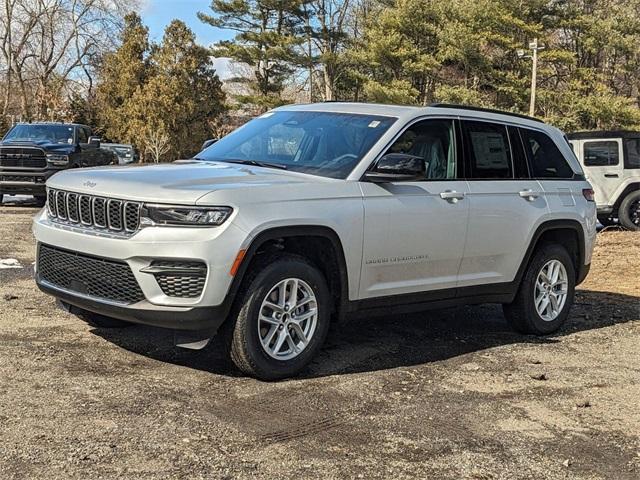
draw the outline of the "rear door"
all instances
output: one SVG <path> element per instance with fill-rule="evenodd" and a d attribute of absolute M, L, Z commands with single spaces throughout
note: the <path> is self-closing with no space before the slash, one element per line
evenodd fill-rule
<path fill-rule="evenodd" d="M 463 288 L 481 285 L 513 281 L 526 249 L 530 237 L 538 219 L 548 211 L 546 200 L 540 183 L 530 177 L 521 139 L 517 128 L 503 124 L 474 119 L 461 121 L 465 145 L 466 168 L 469 187 L 469 221 L 466 245 L 459 275 L 460 294 L 487 293 L 500 293 L 490 284 L 486 292 Z"/>
<path fill-rule="evenodd" d="M 361 182 L 365 212 L 363 253 L 360 288 L 360 299 L 394 295 L 440 291 L 433 294 L 435 299 L 454 297 L 460 263 L 464 247 L 468 217 L 467 184 L 463 177 L 459 153 L 459 133 L 454 119 L 424 119 L 410 124 L 397 138 L 385 153 L 405 153 L 421 157 L 425 160 L 425 176 L 424 180 L 384 183 Z"/>
<path fill-rule="evenodd" d="M 607 139 L 579 140 L 578 145 L 579 158 L 584 168 L 587 179 L 592 185 L 594 189 L 596 197 L 596 204 L 599 206 L 612 206 L 615 202 L 614 195 L 624 175 L 623 159 L 623 147 L 621 138 L 611 138 Z"/>

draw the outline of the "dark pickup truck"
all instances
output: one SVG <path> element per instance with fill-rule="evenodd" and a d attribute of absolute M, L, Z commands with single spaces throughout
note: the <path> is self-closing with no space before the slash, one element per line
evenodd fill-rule
<path fill-rule="evenodd" d="M 20 123 L 13 126 L 0 142 L 0 204 L 5 194 L 14 195 L 23 194 L 35 196 L 39 204 L 44 205 L 46 198 L 45 182 L 50 176 L 63 169 L 114 164 L 118 164 L 118 157 L 114 152 L 100 148 L 100 138 L 93 136 L 90 128 L 86 125 L 59 123 Z"/>

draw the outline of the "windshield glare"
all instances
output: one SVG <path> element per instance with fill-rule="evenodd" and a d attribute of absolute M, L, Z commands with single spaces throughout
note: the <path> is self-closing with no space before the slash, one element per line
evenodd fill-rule
<path fill-rule="evenodd" d="M 14 141 L 45 141 L 53 143 L 70 144 L 74 144 L 74 138 L 73 127 L 68 125 L 48 125 L 26 124 L 16 125 L 16 126 L 8 132 L 4 139 L 5 141 L 9 140 Z"/>
<path fill-rule="evenodd" d="M 283 165 L 289 170 L 334 178 L 346 178 L 356 165 L 392 124 L 396 119 L 391 117 L 355 114 L 324 112 L 278 111 L 267 113 L 251 121 L 196 155 L 198 159 L 213 161 L 252 161 Z"/>

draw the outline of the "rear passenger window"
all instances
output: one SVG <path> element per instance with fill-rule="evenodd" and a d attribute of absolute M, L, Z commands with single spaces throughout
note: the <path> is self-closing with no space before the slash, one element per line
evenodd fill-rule
<path fill-rule="evenodd" d="M 618 142 L 614 141 L 593 141 L 593 142 L 584 142 L 584 162 L 585 166 L 602 166 L 619 165 L 619 149 Z"/>
<path fill-rule="evenodd" d="M 511 151 L 506 126 L 492 123 L 468 121 L 464 121 L 463 125 L 471 171 L 470 178 L 483 179 L 513 178 Z"/>
<path fill-rule="evenodd" d="M 625 140 L 626 151 L 626 155 L 625 168 L 640 168 L 640 138 L 631 138 Z"/>
<path fill-rule="evenodd" d="M 555 178 L 568 179 L 573 178 L 574 173 L 555 143 L 547 134 L 539 131 L 523 128 L 519 128 L 526 153 L 529 159 L 529 164 L 531 172 L 533 178 Z"/>

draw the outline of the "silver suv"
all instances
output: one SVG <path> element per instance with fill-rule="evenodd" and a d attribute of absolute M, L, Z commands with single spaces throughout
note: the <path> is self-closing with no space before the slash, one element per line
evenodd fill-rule
<path fill-rule="evenodd" d="M 353 316 L 403 312 L 460 304 L 501 303 L 512 327 L 527 334 L 548 334 L 558 329 L 567 318 L 576 286 L 588 275 L 596 229 L 596 212 L 592 189 L 562 132 L 535 119 L 493 111 L 437 104 L 425 108 L 342 103 L 287 106 L 270 111 L 206 148 L 192 159 L 161 165 L 100 168 L 62 172 L 48 181 L 48 205 L 33 222 L 37 245 L 37 285 L 94 325 L 105 327 L 131 322 L 177 329 L 181 346 L 203 347 L 216 332 L 223 336 L 231 359 L 244 372 L 262 379 L 276 379 L 296 374 L 317 354 L 326 337 L 330 322 Z"/>

